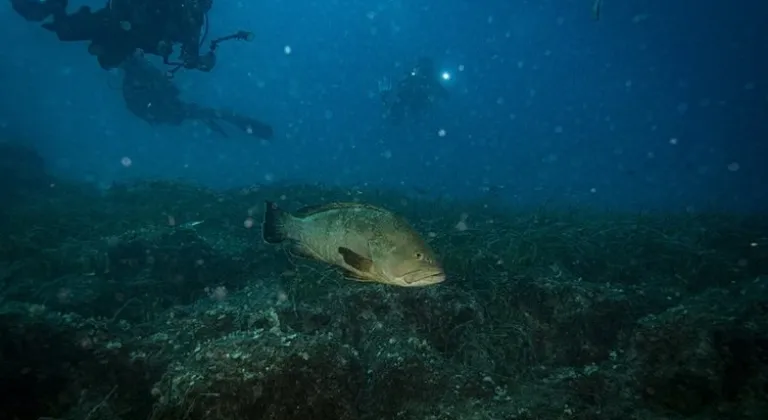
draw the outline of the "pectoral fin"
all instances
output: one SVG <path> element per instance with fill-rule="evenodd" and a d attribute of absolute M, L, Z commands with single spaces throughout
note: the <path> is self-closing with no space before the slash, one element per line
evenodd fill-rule
<path fill-rule="evenodd" d="M 373 279 L 361 275 L 361 274 L 350 271 L 351 270 L 342 269 L 342 273 L 345 278 L 356 281 L 363 282 L 369 282 L 373 281 Z"/>
<path fill-rule="evenodd" d="M 339 247 L 338 251 L 342 256 L 345 263 L 354 268 L 354 269 L 363 273 L 371 273 L 373 266 L 373 261 L 369 258 L 367 258 L 345 247 Z"/>

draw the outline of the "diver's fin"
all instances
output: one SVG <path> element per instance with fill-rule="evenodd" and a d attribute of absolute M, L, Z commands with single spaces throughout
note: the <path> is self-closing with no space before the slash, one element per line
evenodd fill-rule
<path fill-rule="evenodd" d="M 211 119 L 205 119 L 204 122 L 212 132 L 215 132 L 221 135 L 226 138 L 229 138 L 229 136 L 226 132 L 215 120 Z"/>
<path fill-rule="evenodd" d="M 230 110 L 216 110 L 218 118 L 235 126 L 244 132 L 255 137 L 267 140 L 271 140 L 274 136 L 274 131 L 272 126 L 257 119 L 244 116 L 237 114 Z"/>
<path fill-rule="evenodd" d="M 266 140 L 271 140 L 274 136 L 274 130 L 270 125 L 255 119 L 242 117 L 230 118 L 223 117 L 222 119 L 224 119 L 235 125 L 248 134 Z"/>
<path fill-rule="evenodd" d="M 597 21 L 598 19 L 599 21 L 601 17 L 602 5 L 602 0 L 594 0 L 593 3 L 592 7 L 592 11 L 593 19 Z"/>
<path fill-rule="evenodd" d="M 288 237 L 285 231 L 285 222 L 290 216 L 290 214 L 279 208 L 276 203 L 269 201 L 265 201 L 265 208 L 264 217 L 262 225 L 262 237 L 265 242 L 271 244 L 276 244 L 285 241 Z"/>
<path fill-rule="evenodd" d="M 345 263 L 357 270 L 364 273 L 368 273 L 372 272 L 373 262 L 371 259 L 367 258 L 356 253 L 348 248 L 344 247 L 339 247 L 338 251 L 342 256 Z"/>

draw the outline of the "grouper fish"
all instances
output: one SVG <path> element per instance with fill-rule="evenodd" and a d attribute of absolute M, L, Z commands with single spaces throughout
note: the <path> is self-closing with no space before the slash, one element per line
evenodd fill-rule
<path fill-rule="evenodd" d="M 335 203 L 303 208 L 292 214 L 279 208 L 275 203 L 266 201 L 262 233 L 265 242 L 270 244 L 287 243 L 291 254 L 324 262 L 340 268 L 348 278 L 359 281 L 374 282 L 403 287 L 415 287 L 432 285 L 445 281 L 445 274 L 432 249 L 412 227 L 401 217 L 387 210 L 370 205 L 358 203 Z"/>

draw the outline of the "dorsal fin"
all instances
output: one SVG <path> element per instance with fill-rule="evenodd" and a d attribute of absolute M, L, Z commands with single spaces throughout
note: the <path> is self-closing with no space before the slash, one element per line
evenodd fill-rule
<path fill-rule="evenodd" d="M 344 209 L 362 209 L 373 210 L 379 212 L 387 212 L 386 210 L 372 205 L 362 203 L 350 202 L 334 202 L 325 204 L 305 206 L 297 210 L 292 214 L 296 217 L 303 218 L 326 211 Z"/>

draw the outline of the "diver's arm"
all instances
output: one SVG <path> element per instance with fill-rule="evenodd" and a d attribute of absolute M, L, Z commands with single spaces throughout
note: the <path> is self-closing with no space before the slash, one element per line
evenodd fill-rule
<path fill-rule="evenodd" d="M 194 69 L 206 72 L 212 70 L 216 63 L 216 57 L 213 48 L 206 54 L 200 56 L 200 39 L 204 20 L 204 16 L 201 14 L 190 17 L 188 22 L 189 28 L 185 31 L 186 35 L 185 39 L 181 40 L 182 47 L 181 52 L 181 57 L 185 68 L 190 69 Z"/>
<path fill-rule="evenodd" d="M 181 58 L 184 62 L 186 68 L 196 63 L 199 56 L 199 41 L 193 36 L 189 36 L 181 42 Z M 193 33 L 199 34 L 199 31 Z"/>
<path fill-rule="evenodd" d="M 182 48 L 181 57 L 185 68 L 190 69 L 195 69 L 207 72 L 211 70 L 215 65 L 215 54 L 211 51 L 204 56 L 200 56 L 199 51 L 199 40 L 194 37 L 189 37 L 186 41 L 182 42 Z M 199 31 L 195 32 L 199 35 Z"/>
<path fill-rule="evenodd" d="M 199 47 L 191 48 L 186 48 L 186 44 L 182 48 L 183 54 L 183 59 L 184 67 L 188 69 L 194 69 L 206 72 L 211 71 L 216 64 L 216 56 L 214 51 L 210 51 L 203 55 L 197 55 L 199 51 Z"/>

